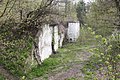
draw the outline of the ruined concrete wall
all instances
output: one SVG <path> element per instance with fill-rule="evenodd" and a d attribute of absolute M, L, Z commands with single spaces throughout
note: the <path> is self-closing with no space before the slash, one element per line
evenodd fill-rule
<path fill-rule="evenodd" d="M 58 28 L 59 32 L 59 47 L 61 48 L 63 45 L 63 43 L 65 36 L 66 31 L 65 33 L 66 29 L 65 26 L 63 24 L 59 24 L 58 26 L 59 30 Z"/>
<path fill-rule="evenodd" d="M 79 36 L 80 28 L 80 24 L 78 23 L 68 23 L 68 24 L 67 37 L 69 42 L 76 42 Z"/>
<path fill-rule="evenodd" d="M 42 29 L 42 32 L 39 36 L 38 49 L 39 55 L 41 59 L 41 61 L 42 61 L 49 57 L 52 53 L 52 31 L 49 26 L 50 25 L 44 25 Z"/>
<path fill-rule="evenodd" d="M 41 31 L 39 31 L 37 35 L 38 39 L 36 45 L 34 53 L 35 51 L 35 57 L 37 61 L 39 64 L 45 60 L 46 58 L 50 58 L 49 57 L 53 52 L 53 47 L 55 52 L 59 49 L 57 48 L 60 47 L 60 49 L 63 45 L 63 41 L 65 36 L 65 31 L 66 31 L 64 27 L 65 26 L 54 25 L 56 26 L 50 26 L 46 24 L 46 25 L 41 26 Z M 79 35 L 79 32 L 80 28 L 79 23 L 69 23 L 68 26 L 67 34 L 69 42 L 74 42 L 78 39 Z"/>
<path fill-rule="evenodd" d="M 53 29 L 54 27 L 54 32 L 53 30 L 54 36 L 54 50 L 57 51 L 58 50 L 59 42 L 58 44 L 59 40 L 58 30 L 58 26 L 54 26 Z"/>
<path fill-rule="evenodd" d="M 59 36 L 59 47 L 62 48 L 64 39 L 65 38 L 65 34 L 64 33 L 60 33 Z"/>
<path fill-rule="evenodd" d="M 58 50 L 59 46 L 61 48 L 63 45 L 63 41 L 65 38 L 65 34 L 67 34 L 67 38 L 69 42 L 74 42 L 78 39 L 80 30 L 80 26 L 79 23 L 70 22 L 69 24 L 68 22 L 68 27 L 66 28 L 62 25 L 53 25 L 49 26 L 48 24 L 43 25 L 37 34 L 34 42 L 32 43 L 34 44 L 33 47 L 32 53 L 30 57 L 26 62 L 29 63 L 30 66 L 37 65 L 37 64 L 41 64 L 45 59 L 49 58 L 50 55 Z"/>
<path fill-rule="evenodd" d="M 54 26 L 44 25 L 43 27 L 42 25 L 42 30 L 39 35 L 38 38 L 39 36 L 38 41 L 38 50 L 37 57 L 41 59 L 38 59 L 42 61 L 41 62 L 45 60 L 46 58 L 50 58 L 49 57 L 52 53 L 52 41 L 54 45 L 54 50 L 57 51 L 58 49 L 59 42 L 57 41 L 59 41 L 58 30 L 58 26 Z"/>

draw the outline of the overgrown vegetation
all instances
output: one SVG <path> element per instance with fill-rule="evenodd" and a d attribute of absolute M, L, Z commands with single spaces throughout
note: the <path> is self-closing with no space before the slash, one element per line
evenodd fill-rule
<path fill-rule="evenodd" d="M 30 70 L 32 67 L 36 66 L 36 61 L 34 61 L 30 58 L 33 57 L 34 59 L 34 56 L 30 54 L 33 52 L 33 47 L 35 40 L 36 35 L 39 30 L 41 30 L 41 25 L 44 24 L 50 24 L 56 20 L 57 18 L 57 21 L 62 20 L 64 20 L 59 17 L 66 18 L 66 12 L 62 12 L 65 14 L 62 14 L 60 13 L 64 10 L 60 9 L 57 1 L 53 0 L 3 0 L 1 1 L 0 2 L 0 41 L 0 64 L 3 66 L 14 75 L 19 78 L 22 77 L 24 78 L 24 75 L 26 78 L 26 75 Z M 69 8 L 68 7 L 73 5 L 69 2 L 70 4 L 69 6 L 67 1 L 66 3 L 64 3 L 68 5 L 67 6 L 66 10 L 67 12 Z M 49 63 L 49 61 L 47 62 L 45 61 L 46 63 L 42 65 L 44 66 Z M 40 75 L 45 73 L 43 72 L 42 72 L 38 74 Z M 50 59 L 52 65 L 52 61 L 54 64 L 54 61 Z M 73 9 L 75 7 L 72 7 L 72 8 Z M 57 5 L 58 7 L 56 7 Z M 48 66 L 49 68 L 49 65 Z"/>
<path fill-rule="evenodd" d="M 119 1 L 115 0 L 95 0 L 95 1 L 88 4 L 87 3 L 87 8 L 88 6 L 90 7 L 85 9 L 87 9 L 86 20 L 86 24 L 93 29 L 95 36 L 97 42 L 96 43 L 96 47 L 95 48 L 90 50 L 91 53 L 93 53 L 93 56 L 91 56 L 90 60 L 86 62 L 86 64 L 84 68 L 83 67 L 83 71 L 85 74 L 86 75 L 85 78 L 87 80 L 91 79 L 92 80 L 119 80 L 120 75 L 119 72 L 120 66 L 119 68 L 120 62 L 120 56 L 119 58 L 120 52 L 120 42 L 119 21 L 120 21 L 119 16 L 119 10 L 116 9 L 119 7 L 116 7 L 116 3 L 115 2 L 119 3 Z M 120 5 L 117 5 L 118 6 L 120 6 Z"/>
<path fill-rule="evenodd" d="M 102 78 L 103 79 L 109 79 L 118 80 L 119 78 L 119 74 L 120 76 L 119 72 L 120 66 L 119 68 L 120 62 L 120 38 L 119 38 L 120 36 L 117 32 L 116 34 L 109 37 L 107 39 L 102 37 L 103 36 L 97 35 L 96 34 L 96 38 L 99 43 L 98 42 L 98 47 L 95 48 L 90 50 L 90 52 L 94 53 L 94 54 L 91 58 L 87 63 L 85 67 L 84 66 L 84 70 L 86 74 L 86 80 L 89 79 L 97 79 L 97 80 Z"/>
<path fill-rule="evenodd" d="M 93 2 L 86 4 L 85 4 L 83 0 L 82 0 L 75 6 L 69 2 L 67 3 L 65 13 L 68 15 L 62 14 L 61 14 L 63 10 L 58 10 L 56 9 L 58 8 L 53 6 L 54 0 L 36 0 L 32 1 L 24 0 L 1 0 L 0 3 L 0 57 L 0 64 L 6 68 L 8 70 L 14 75 L 17 77 L 21 78 L 22 80 L 27 79 L 33 79 L 33 78 L 42 76 L 47 73 L 56 68 L 59 66 L 64 66 L 73 59 L 73 60 L 77 61 L 78 58 L 76 58 L 75 54 L 81 52 L 81 50 L 87 49 L 92 46 L 96 48 L 90 50 L 91 53 L 94 53 L 83 69 L 83 71 L 85 74 L 85 79 L 88 80 L 101 79 L 114 80 L 118 80 L 120 76 L 119 75 L 120 69 L 119 64 L 120 66 L 120 1 L 118 0 L 96 0 Z M 80 38 L 79 38 L 77 43 L 74 43 L 66 44 L 63 49 L 59 49 L 59 54 L 52 55 L 50 58 L 45 60 L 41 65 L 35 66 L 35 64 L 30 64 L 32 63 L 36 63 L 31 61 L 31 54 L 33 46 L 34 39 L 37 32 L 41 29 L 41 25 L 45 23 L 51 23 L 54 18 L 55 17 L 60 20 L 64 20 L 62 19 L 63 17 L 65 21 L 71 17 L 72 19 L 76 18 L 74 6 L 78 8 L 76 10 L 78 19 L 81 23 Z M 0 80 L 4 80 L 4 76 L 0 76 Z M 71 78 L 67 80 L 74 80 L 77 78 Z M 72 6 L 71 10 L 69 7 Z M 86 26 L 81 26 L 84 25 Z"/>
<path fill-rule="evenodd" d="M 0 73 L 0 80 L 5 80 L 4 75 L 3 77 Z"/>
<path fill-rule="evenodd" d="M 31 60 L 31 55 L 33 47 L 33 44 L 35 36 L 37 33 L 40 27 L 46 20 L 47 15 L 51 13 L 51 7 L 50 7 L 53 1 L 54 0 L 38 1 L 33 1 L 34 5 L 32 4 L 33 6 L 30 6 L 31 5 L 30 3 L 32 2 L 25 0 L 27 1 L 20 0 L 22 1 L 14 0 L 5 0 L 0 2 L 0 6 L 3 6 L 1 7 L 0 8 L 1 12 L 0 13 L 0 53 L 0 64 L 3 66 L 13 74 L 14 76 L 19 77 L 26 76 L 26 72 L 29 71 L 30 68 L 33 68 L 31 67 L 36 65 L 31 63 L 35 63 Z M 34 7 L 36 5 L 38 6 Z"/>
<path fill-rule="evenodd" d="M 11 72 L 13 74 L 17 76 L 21 76 L 25 75 L 25 71 L 26 72 L 28 68 L 25 66 L 28 65 L 26 61 L 28 60 L 25 60 L 29 57 L 27 56 L 30 56 L 30 52 L 32 51 L 32 37 L 28 36 L 26 37 L 23 32 L 23 34 L 22 35 L 22 31 L 15 32 L 17 31 L 13 30 L 13 28 L 17 27 L 16 23 L 11 20 L 11 22 L 9 19 L 9 21 L 2 25 L 0 28 L 1 32 L 0 30 L 0 43 L 1 41 L 0 45 L 1 43 L 0 48 L 1 48 L 0 51 L 1 52 L 0 57 L 0 64 L 5 66 L 5 68 Z"/>

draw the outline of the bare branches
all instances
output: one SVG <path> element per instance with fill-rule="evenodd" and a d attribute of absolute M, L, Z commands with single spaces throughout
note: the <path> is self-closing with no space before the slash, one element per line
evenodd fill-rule
<path fill-rule="evenodd" d="M 13 4 L 9 10 L 6 15 L 8 15 L 9 12 L 10 14 L 10 12 L 14 6 L 16 2 L 16 0 L 14 0 Z"/>
<path fill-rule="evenodd" d="M 7 9 L 7 7 L 9 4 L 9 0 L 7 0 L 5 7 L 5 8 L 0 16 L 0 18 L 4 15 Z"/>
<path fill-rule="evenodd" d="M 8 15 L 10 13 L 14 6 L 17 0 L 14 0 L 13 5 L 12 3 L 11 7 L 7 7 L 10 5 L 11 1 L 9 0 L 7 0 L 5 7 L 5 8 L 0 16 L 0 18 L 4 16 L 4 15 Z M 9 8 L 9 10 L 6 9 Z"/>
<path fill-rule="evenodd" d="M 15 21 L 16 25 L 14 29 L 14 32 L 21 32 L 17 34 L 21 34 L 19 35 L 23 34 L 25 32 L 26 33 L 23 35 L 27 35 L 26 34 L 27 33 L 31 35 L 31 32 L 33 36 L 37 30 L 38 31 L 40 27 L 39 28 L 40 25 L 45 23 L 48 22 L 48 21 L 50 17 L 47 15 L 52 15 L 53 14 L 58 15 L 53 11 L 52 10 L 52 6 L 54 6 L 54 0 L 42 0 L 42 1 L 46 1 L 43 5 L 43 2 L 40 4 L 42 5 L 38 6 L 40 7 L 35 10 L 30 11 L 28 10 L 29 11 L 28 14 L 24 14 L 28 16 L 26 17 L 25 17 L 20 21 L 19 21 L 16 23 Z M 16 0 L 13 1 L 15 2 L 12 2 L 12 7 L 8 10 L 6 11 L 9 12 L 10 12 L 12 8 L 13 8 L 16 3 Z M 17 20 L 16 18 L 15 20 Z M 25 31 L 23 32 L 21 31 Z M 19 8 L 18 9 L 19 11 Z"/>
<path fill-rule="evenodd" d="M 48 12 L 45 11 L 49 11 L 47 9 L 50 8 L 51 5 L 52 5 L 53 0 L 47 0 L 47 1 L 42 0 L 40 7 L 37 10 L 32 11 L 27 14 L 27 18 L 33 16 L 33 19 L 38 18 L 38 16 L 43 15 L 43 14 L 45 15 L 45 12 L 47 14 Z M 34 15 L 34 16 L 33 16 Z"/>

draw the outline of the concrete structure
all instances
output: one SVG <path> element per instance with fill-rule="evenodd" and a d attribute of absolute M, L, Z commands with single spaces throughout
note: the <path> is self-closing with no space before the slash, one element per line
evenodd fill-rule
<path fill-rule="evenodd" d="M 69 23 L 68 24 L 67 37 L 69 42 L 76 42 L 79 36 L 80 28 L 80 24 L 77 22 L 71 22 Z"/>
<path fill-rule="evenodd" d="M 59 47 L 61 48 L 63 45 L 63 41 L 65 37 L 65 32 L 66 34 L 65 30 L 66 31 L 64 26 L 61 24 L 59 24 L 58 26 L 59 30 L 58 28 L 59 32 Z"/>
<path fill-rule="evenodd" d="M 37 43 L 35 45 L 35 52 L 34 52 L 36 60 L 37 60 L 39 64 L 45 60 L 46 58 L 50 58 L 49 57 L 52 53 L 56 53 L 56 52 L 60 46 L 60 49 L 63 45 L 63 41 L 65 38 L 66 29 L 62 24 L 54 25 L 50 25 L 50 26 L 46 24 L 42 26 L 41 27 L 41 32 L 40 30 L 38 34 L 37 35 L 37 39 L 38 37 Z M 74 42 L 78 39 L 79 35 L 80 28 L 79 23 L 74 23 L 70 22 L 72 23 L 68 23 L 67 33 L 68 41 L 70 42 Z"/>
<path fill-rule="evenodd" d="M 58 50 L 59 42 L 58 27 L 58 25 L 54 25 L 50 26 L 50 27 L 52 31 L 52 45 L 55 52 Z"/>
<path fill-rule="evenodd" d="M 52 41 L 52 31 L 49 26 L 50 25 L 45 25 L 42 27 L 42 31 L 40 35 L 39 36 L 38 49 L 38 53 L 40 57 L 41 61 L 42 61 L 47 58 L 52 54 L 52 43 L 51 45 Z"/>
<path fill-rule="evenodd" d="M 38 32 L 37 37 L 38 39 L 35 45 L 36 47 L 35 46 L 35 51 L 34 54 L 35 52 L 35 57 L 37 60 L 39 64 L 45 60 L 45 59 L 49 58 L 50 55 L 58 50 L 59 42 L 58 28 L 57 24 L 56 26 L 50 26 L 46 24 L 47 25 L 43 25 L 42 28 L 42 30 Z"/>
<path fill-rule="evenodd" d="M 59 43 L 59 39 L 58 30 L 58 26 L 54 26 L 54 32 L 53 30 L 54 34 L 54 50 L 57 51 L 58 49 Z"/>

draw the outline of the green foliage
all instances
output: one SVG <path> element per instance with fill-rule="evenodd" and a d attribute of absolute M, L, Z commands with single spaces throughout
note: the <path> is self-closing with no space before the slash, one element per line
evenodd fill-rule
<path fill-rule="evenodd" d="M 113 4 L 112 0 L 111 1 L 105 0 L 94 0 L 96 1 L 88 4 L 86 5 L 90 8 L 88 8 L 86 16 L 87 16 L 86 23 L 87 24 L 91 27 L 93 28 L 93 29 L 96 33 L 96 34 L 104 36 L 104 37 L 107 36 L 111 35 L 113 30 L 115 30 L 113 29 L 117 27 L 112 23 L 116 22 L 116 18 L 117 20 L 116 15 L 116 8 L 114 6 L 114 2 Z"/>
<path fill-rule="evenodd" d="M 0 80 L 5 80 L 5 76 L 4 78 L 0 73 Z"/>
<path fill-rule="evenodd" d="M 76 11 L 77 13 L 77 17 L 80 23 L 81 24 L 85 24 L 86 9 L 85 2 L 82 0 L 80 0 L 77 5 Z"/>
<path fill-rule="evenodd" d="M 73 78 L 65 79 L 66 80 L 78 80 L 76 78 L 72 77 Z"/>
<path fill-rule="evenodd" d="M 0 45 L 1 43 L 0 48 L 1 46 L 0 53 L 1 51 L 0 58 L 0 64 L 4 65 L 6 69 L 7 69 L 13 74 L 17 76 L 21 76 L 25 75 L 26 67 L 25 69 L 26 63 L 26 59 L 28 58 L 30 51 L 31 53 L 32 45 L 32 38 L 29 36 L 25 38 L 21 38 L 18 33 L 20 32 L 16 32 L 16 35 L 13 30 L 12 32 L 12 28 L 16 27 L 16 22 L 15 24 L 14 20 L 12 20 L 7 22 L 1 26 L 0 27 L 1 32 L 0 33 L 0 43 L 1 41 Z M 20 34 L 22 32 L 21 30 Z"/>
<path fill-rule="evenodd" d="M 86 45 L 84 44 L 89 45 L 87 44 L 91 45 L 89 44 L 94 45 L 96 44 L 96 39 L 94 37 L 95 33 L 92 28 L 85 26 L 86 27 L 81 27 L 80 32 L 80 36 L 78 40 L 83 46 L 83 44 Z M 91 43 L 90 44 L 90 42 L 91 42 Z"/>
<path fill-rule="evenodd" d="M 119 68 L 120 61 L 119 57 L 120 53 L 120 39 L 119 37 L 120 33 L 113 33 L 113 30 L 120 26 L 115 26 L 116 23 L 119 22 L 117 15 L 117 11 L 114 5 L 114 1 L 110 0 L 96 0 L 93 2 L 88 4 L 87 6 L 89 7 L 88 9 L 86 23 L 91 27 L 92 27 L 95 32 L 96 36 L 95 36 L 97 43 L 96 42 L 97 47 L 93 49 L 90 50 L 91 53 L 95 53 L 94 54 L 88 62 L 86 62 L 86 66 L 83 69 L 83 70 L 86 75 L 86 77 L 85 75 L 86 80 L 92 79 L 91 80 L 107 79 L 108 80 L 118 80 L 119 75 L 119 71 L 120 67 Z"/>
<path fill-rule="evenodd" d="M 13 48 L 9 48 L 7 47 L 6 49 L 2 50 L 2 54 L 0 54 L 0 61 L 1 59 L 0 63 L 4 65 L 8 70 L 11 70 L 9 71 L 17 76 L 20 76 L 26 74 L 24 73 L 26 69 L 25 68 L 26 64 L 26 60 L 29 54 L 29 52 L 31 48 L 31 47 L 27 45 L 30 44 L 25 41 L 24 43 L 19 42 L 21 43 L 18 42 L 20 41 L 16 41 L 17 44 L 13 43 L 11 43 L 15 45 L 14 46 L 10 44 L 8 46 Z M 25 45 L 26 43 L 26 47 L 21 48 L 17 47 L 22 45 L 20 44 L 24 44 Z"/>
<path fill-rule="evenodd" d="M 118 79 L 119 75 L 119 71 L 120 67 L 119 68 L 120 59 L 119 54 L 120 56 L 120 34 L 118 33 L 114 33 L 113 35 L 107 38 L 102 37 L 98 35 L 96 36 L 96 40 L 99 42 L 98 47 L 95 48 L 91 50 L 89 50 L 95 54 L 91 57 L 91 60 L 87 62 L 86 67 L 85 65 L 84 69 L 86 76 L 86 77 L 88 80 L 90 76 L 93 80 L 95 78 L 99 79 L 96 76 L 97 73 L 97 76 L 100 74 L 95 72 L 98 71 L 104 74 L 104 78 L 107 79 L 119 80 Z M 90 73 L 90 74 L 87 73 L 91 72 Z"/>

